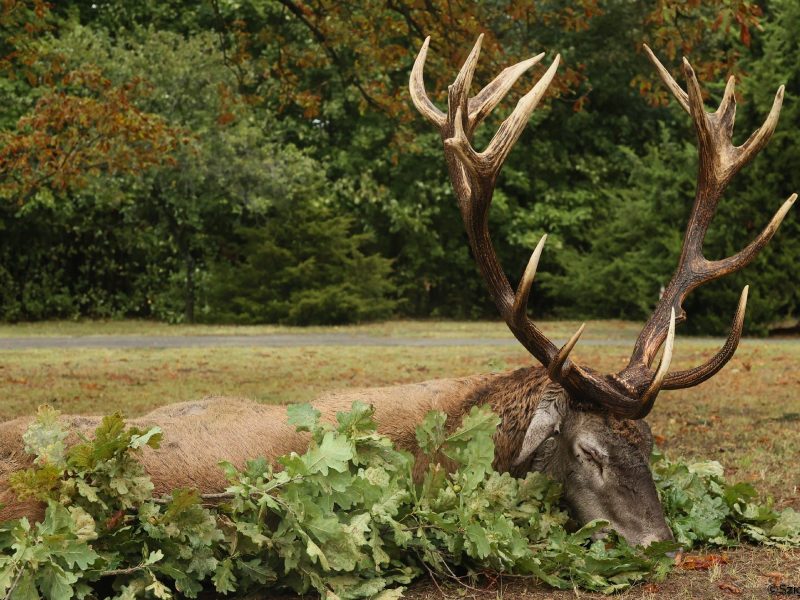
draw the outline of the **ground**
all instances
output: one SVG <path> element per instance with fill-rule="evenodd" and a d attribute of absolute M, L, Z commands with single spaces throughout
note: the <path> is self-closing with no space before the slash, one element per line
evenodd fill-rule
<path fill-rule="evenodd" d="M 328 389 L 401 383 L 509 369 L 530 364 L 532 360 L 519 345 L 501 343 L 511 336 L 501 323 L 467 323 L 397 322 L 348 328 L 320 328 L 297 330 L 282 328 L 181 327 L 133 322 L 109 323 L 51 323 L 0 327 L 0 343 L 9 346 L 9 338 L 106 335 L 201 336 L 220 335 L 259 336 L 259 346 L 151 348 L 49 348 L 0 350 L 0 420 L 33 411 L 46 402 L 66 413 L 108 413 L 122 408 L 128 416 L 140 415 L 159 405 L 217 394 L 244 396 L 264 403 L 308 401 Z M 649 419 L 659 446 L 670 456 L 720 460 L 730 479 L 750 481 L 779 507 L 791 506 L 800 511 L 800 370 L 800 340 L 744 340 L 733 360 L 715 378 L 693 389 L 662 393 Z M 621 598 L 671 598 L 769 597 L 767 587 L 772 579 L 800 587 L 800 553 L 748 548 L 728 552 L 729 562 L 706 571 L 677 571 L 662 583 L 636 587 Z M 590 322 L 573 355 L 600 370 L 617 370 L 625 363 L 639 325 L 625 322 Z M 555 592 L 527 581 L 501 580 L 481 591 L 445 588 L 447 595 L 461 597 L 538 599 L 593 595 Z M 345 338 L 376 337 L 398 345 L 342 345 L 275 347 L 266 346 L 263 337 L 276 334 L 288 336 L 340 335 Z M 723 340 L 678 337 L 673 369 L 697 365 L 717 350 Z M 408 597 L 417 599 L 442 597 L 442 592 L 431 582 L 414 585 Z M 545 331 L 559 340 L 569 336 L 578 323 L 543 323 Z"/>
<path fill-rule="evenodd" d="M 707 570 L 674 570 L 664 582 L 636 586 L 612 597 L 616 600 L 655 600 L 665 598 L 672 600 L 687 600 L 788 598 L 770 593 L 768 586 L 793 583 L 795 587 L 800 579 L 800 551 L 790 552 L 749 547 L 726 552 L 721 555 L 727 562 Z M 608 598 L 599 594 L 569 591 L 556 591 L 533 582 L 511 578 L 499 578 L 494 581 L 483 585 L 481 589 L 460 589 L 454 586 L 438 586 L 430 582 L 417 584 L 404 596 L 409 600 L 438 600 L 446 596 L 454 598 L 490 600 L 565 600 L 576 597 L 589 599 Z"/>

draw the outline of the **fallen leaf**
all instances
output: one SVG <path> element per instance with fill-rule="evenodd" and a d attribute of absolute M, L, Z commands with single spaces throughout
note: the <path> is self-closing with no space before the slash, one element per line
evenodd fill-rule
<path fill-rule="evenodd" d="M 657 594 L 661 592 L 661 587 L 658 585 L 654 583 L 649 583 L 643 586 L 643 590 L 648 593 Z"/>
<path fill-rule="evenodd" d="M 729 593 L 738 595 L 742 593 L 742 590 L 738 587 L 729 583 L 723 582 L 718 584 L 718 587 L 722 590 Z"/>
<path fill-rule="evenodd" d="M 112 530 L 116 528 L 120 524 L 123 519 L 125 515 L 125 510 L 119 510 L 115 513 L 107 520 L 105 525 L 107 530 Z"/>
<path fill-rule="evenodd" d="M 783 573 L 777 572 L 769 572 L 764 574 L 764 576 L 770 579 L 773 584 L 778 585 L 785 577 Z"/>
<path fill-rule="evenodd" d="M 115 381 L 119 381 L 131 385 L 135 384 L 139 382 L 129 375 L 125 374 L 119 374 L 111 373 L 107 376 L 109 380 Z"/>
<path fill-rule="evenodd" d="M 710 554 L 706 555 L 690 555 L 683 557 L 679 565 L 683 570 L 707 570 L 714 566 L 725 564 L 729 562 L 727 554 L 718 555 L 716 554 Z"/>

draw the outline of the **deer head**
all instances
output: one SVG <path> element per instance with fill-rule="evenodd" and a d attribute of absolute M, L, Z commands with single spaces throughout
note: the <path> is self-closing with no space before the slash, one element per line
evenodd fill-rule
<path fill-rule="evenodd" d="M 538 82 L 521 99 L 482 153 L 472 146 L 473 133 L 523 73 L 543 58 L 544 53 L 509 67 L 473 97 L 469 94 L 482 40 L 480 36 L 448 92 L 447 113 L 435 106 L 424 90 L 423 71 L 430 39 L 426 39 L 415 61 L 410 80 L 410 94 L 418 111 L 439 130 L 443 141 L 445 159 L 473 255 L 498 310 L 515 337 L 542 364 L 551 382 L 531 418 L 514 467 L 519 471 L 533 469 L 547 472 L 564 484 L 565 497 L 576 517 L 583 522 L 598 518 L 608 520 L 630 543 L 641 544 L 671 538 L 647 464 L 653 441 L 644 418 L 650 413 L 659 391 L 692 387 L 716 374 L 733 356 L 742 332 L 748 287 L 743 289 L 728 340 L 716 354 L 697 368 L 669 373 L 676 326 L 687 318 L 681 303 L 696 287 L 747 266 L 771 238 L 797 197 L 794 193 L 781 207 L 762 233 L 739 254 L 712 262 L 702 255 L 703 240 L 723 191 L 731 178 L 765 146 L 777 125 L 784 89 L 780 87 L 766 122 L 741 146 L 731 144 L 735 113 L 734 80 L 731 76 L 717 112 L 706 113 L 696 75 L 686 58 L 683 65 L 688 91 L 683 91 L 646 45 L 644 49 L 666 86 L 692 118 L 697 135 L 700 159 L 697 189 L 677 269 L 637 339 L 628 365 L 619 373 L 605 375 L 568 358 L 584 329 L 583 324 L 560 349 L 528 317 L 527 305 L 538 263 L 546 240 L 545 234 L 537 245 L 515 291 L 503 271 L 493 247 L 488 228 L 488 212 L 497 178 L 506 158 L 555 75 L 560 59 L 558 55 Z M 663 352 L 657 368 L 652 365 L 661 347 Z"/>

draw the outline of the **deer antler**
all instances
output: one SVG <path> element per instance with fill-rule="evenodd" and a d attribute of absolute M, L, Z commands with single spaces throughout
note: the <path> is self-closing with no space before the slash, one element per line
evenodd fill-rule
<path fill-rule="evenodd" d="M 621 417 L 642 418 L 649 413 L 660 390 L 690 387 L 714 375 L 732 357 L 741 335 L 748 288 L 744 289 L 728 341 L 714 357 L 698 368 L 668 374 L 673 348 L 676 323 L 686 319 L 681 302 L 695 287 L 746 266 L 772 237 L 797 196 L 789 197 L 764 231 L 752 243 L 734 257 L 712 262 L 702 257 L 702 242 L 726 183 L 766 144 L 775 129 L 784 91 L 780 88 L 766 123 L 740 147 L 731 144 L 735 107 L 733 78 L 729 79 L 720 108 L 710 115 L 705 112 L 696 77 L 688 62 L 684 61 L 689 93 L 684 92 L 645 45 L 646 51 L 671 92 L 694 120 L 700 148 L 700 172 L 696 197 L 677 270 L 656 309 L 638 337 L 629 365 L 617 375 L 604 376 L 568 358 L 584 329 L 583 325 L 560 350 L 529 319 L 526 306 L 546 237 L 540 238 L 515 293 L 500 265 L 488 232 L 488 213 L 496 181 L 504 161 L 553 78 L 560 61 L 558 54 L 541 79 L 521 98 L 511 115 L 503 122 L 483 153 L 475 150 L 471 143 L 474 131 L 510 89 L 519 76 L 543 58 L 543 53 L 508 68 L 472 98 L 468 97 L 482 42 L 481 34 L 448 92 L 448 113 L 437 108 L 424 91 L 423 72 L 430 39 L 426 39 L 416 59 L 410 78 L 410 93 L 417 110 L 440 130 L 447 166 L 473 254 L 497 308 L 516 338 L 546 367 L 549 377 L 583 400 L 593 401 Z M 663 344 L 664 352 L 656 373 L 649 367 Z"/>
<path fill-rule="evenodd" d="M 668 315 L 673 310 L 679 323 L 687 318 L 681 304 L 689 293 L 701 285 L 742 269 L 752 261 L 773 236 L 798 196 L 794 193 L 786 200 L 763 231 L 746 247 L 738 253 L 722 260 L 708 261 L 702 251 L 704 239 L 722 195 L 730 179 L 766 145 L 776 128 L 784 95 L 784 87 L 780 85 L 766 121 L 740 146 L 733 146 L 732 139 L 736 107 L 733 76 L 729 78 L 719 108 L 711 114 L 705 111 L 698 80 L 688 60 L 682 60 L 688 93 L 681 88 L 648 47 L 644 45 L 645 52 L 657 70 L 662 80 L 681 106 L 692 118 L 697 136 L 700 161 L 696 196 L 687 227 L 679 263 L 654 312 L 639 335 L 628 366 L 616 377 L 635 387 L 643 366 L 648 365 L 663 342 Z M 664 382 L 664 389 L 679 389 L 693 386 L 711 377 L 723 367 L 734 354 L 741 336 L 748 292 L 748 286 L 744 286 L 728 340 L 714 356 L 701 366 L 668 375 Z"/>
<path fill-rule="evenodd" d="M 541 54 L 506 69 L 474 97 L 468 97 L 482 41 L 480 36 L 455 80 L 448 90 L 448 110 L 446 114 L 435 106 L 425 92 L 423 74 L 430 38 L 426 39 L 415 62 L 410 79 L 410 93 L 415 106 L 440 132 L 449 173 L 473 254 L 498 310 L 517 339 L 547 368 L 549 377 L 584 399 L 594 401 L 623 416 L 635 416 L 653 402 L 662 384 L 671 358 L 672 335 L 666 345 L 661 367 L 658 373 L 651 373 L 641 394 L 633 398 L 614 379 L 608 379 L 586 367 L 580 366 L 568 358 L 583 330 L 583 325 L 561 349 L 557 348 L 527 316 L 528 299 L 546 236 L 542 238 L 534 251 L 515 293 L 500 265 L 488 232 L 488 212 L 497 178 L 505 160 L 555 75 L 561 58 L 557 56 L 540 80 L 520 100 L 510 116 L 503 122 L 485 150 L 479 153 L 471 144 L 471 138 L 477 126 L 500 101 L 520 75 L 543 58 Z"/>

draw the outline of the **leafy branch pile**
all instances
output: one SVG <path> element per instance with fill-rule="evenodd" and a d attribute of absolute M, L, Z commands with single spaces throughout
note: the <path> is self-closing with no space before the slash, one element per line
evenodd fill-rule
<path fill-rule="evenodd" d="M 223 463 L 230 484 L 219 505 L 191 490 L 176 490 L 167 498 L 153 498 L 153 486 L 135 457 L 144 446 L 158 447 L 161 430 L 126 428 L 119 414 L 105 418 L 93 438 L 68 448 L 56 412 L 44 408 L 25 435 L 26 448 L 34 457 L 34 467 L 12 475 L 11 483 L 17 494 L 47 503 L 43 521 L 33 524 L 25 518 L 0 524 L 0 595 L 9 599 L 48 598 L 147 598 L 197 597 L 205 591 L 235 595 L 271 587 L 303 592 L 316 589 L 324 598 L 399 598 L 404 586 L 421 574 L 465 582 L 487 571 L 535 577 L 557 588 L 577 587 L 609 593 L 648 578 L 663 578 L 672 563 L 663 553 L 678 546 L 672 542 L 634 549 L 612 533 L 605 541 L 591 538 L 605 523 L 595 521 L 574 532 L 566 531 L 567 515 L 559 506 L 560 487 L 537 472 L 519 480 L 492 470 L 493 434 L 499 419 L 486 408 L 474 408 L 454 433 L 447 430 L 443 413 L 430 413 L 416 432 L 419 444 L 429 457 L 446 455 L 459 466 L 448 475 L 433 458 L 420 485 L 411 482 L 412 458 L 375 431 L 372 408 L 356 403 L 350 412 L 338 414 L 336 425 L 319 422 L 319 413 L 306 404 L 290 408 L 290 423 L 313 436 L 308 452 L 280 457 L 278 472 L 264 459 L 250 461 L 243 470 Z M 718 462 L 686 464 L 655 456 L 653 471 L 677 542 L 686 549 L 699 544 L 730 546 L 742 541 L 800 547 L 800 514 L 790 510 L 779 512 L 757 503 L 755 491 L 747 484 L 727 485 Z"/>
<path fill-rule="evenodd" d="M 732 547 L 742 541 L 751 543 L 782 547 L 800 547 L 800 514 L 790 508 L 779 511 L 773 509 L 770 503 L 762 504 L 754 487 L 748 483 L 728 484 L 724 477 L 722 465 L 716 461 L 689 463 L 670 461 L 657 451 L 653 455 L 652 470 L 668 522 L 678 543 L 686 550 L 702 544 L 726 547 Z"/>

